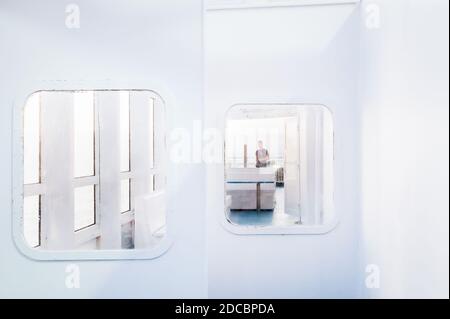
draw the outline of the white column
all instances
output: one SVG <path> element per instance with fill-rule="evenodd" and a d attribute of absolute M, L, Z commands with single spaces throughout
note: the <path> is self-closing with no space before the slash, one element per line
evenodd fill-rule
<path fill-rule="evenodd" d="M 72 184 L 73 176 L 73 95 L 69 92 L 41 92 L 41 108 L 42 124 L 41 128 L 42 140 L 41 148 L 42 164 L 42 182 L 45 188 L 45 193 L 42 199 L 42 247 L 51 250 L 69 250 L 74 248 L 75 244 L 74 215 L 74 193 Z"/>
<path fill-rule="evenodd" d="M 322 132 L 323 127 L 322 112 L 318 107 L 311 107 L 301 112 L 300 153 L 300 174 L 301 196 L 300 200 L 301 206 L 301 222 L 305 225 L 316 225 L 321 223 L 322 199 L 322 149 L 323 145 Z"/>
<path fill-rule="evenodd" d="M 314 149 L 315 161 L 314 182 L 315 186 L 314 191 L 314 224 L 323 224 L 323 164 L 324 166 L 323 157 L 324 134 L 323 125 L 323 110 L 319 107 L 315 107 L 312 111 L 314 115 L 315 127 L 315 138 Z"/>
<path fill-rule="evenodd" d="M 327 110 L 324 110 L 323 119 L 323 149 L 322 147 L 323 154 L 322 158 L 323 164 L 322 192 L 323 196 L 322 219 L 322 223 L 325 224 L 330 223 L 334 216 L 334 178 L 333 174 L 334 164 L 334 138 L 333 121 L 331 113 Z"/>
<path fill-rule="evenodd" d="M 106 91 L 102 92 L 96 92 L 96 103 L 98 111 L 100 146 L 100 156 L 99 160 L 100 172 L 100 199 L 98 204 L 99 214 L 99 225 L 101 229 L 100 246 L 101 249 L 121 249 L 120 189 L 120 145 L 119 141 L 120 123 L 120 100 L 118 91 Z"/>
<path fill-rule="evenodd" d="M 165 196 L 164 192 L 165 178 L 164 168 L 165 162 L 164 112 L 163 106 L 158 98 L 149 92 L 132 92 L 130 96 L 131 112 L 131 147 L 132 179 L 132 192 L 135 204 L 135 249 L 142 249 L 150 248 L 154 244 L 155 240 L 153 234 L 166 224 L 166 216 Z M 161 191 L 153 192 L 153 175 L 155 175 L 155 181 L 156 187 Z"/>
<path fill-rule="evenodd" d="M 285 207 L 285 213 L 300 219 L 300 188 L 299 159 L 300 152 L 299 143 L 299 120 L 297 117 L 293 117 L 286 120 L 285 125 L 285 153 L 284 176 Z"/>
<path fill-rule="evenodd" d="M 153 110 L 153 100 L 147 92 L 134 91 L 130 93 L 130 107 L 131 139 L 131 159 L 133 176 L 131 186 L 134 197 L 144 196 L 149 194 L 153 190 L 149 189 L 152 184 L 151 179 L 152 164 L 151 153 L 151 149 L 153 146 L 153 124 L 151 123 Z"/>
<path fill-rule="evenodd" d="M 165 125 L 166 121 L 165 114 L 165 106 L 163 101 L 159 98 L 155 98 L 154 101 L 154 169 L 156 173 L 155 184 L 155 190 L 165 190 L 166 184 L 166 176 L 165 172 L 166 166 L 166 142 Z"/>

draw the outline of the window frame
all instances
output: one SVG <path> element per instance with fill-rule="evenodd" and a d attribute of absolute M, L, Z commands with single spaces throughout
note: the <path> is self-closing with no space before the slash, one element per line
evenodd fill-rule
<path fill-rule="evenodd" d="M 43 241 L 42 236 L 42 198 L 45 189 L 42 184 L 42 159 L 41 155 L 42 147 L 42 142 L 41 135 L 42 137 L 41 126 L 41 100 L 40 95 L 37 102 L 39 108 L 38 112 L 39 118 L 39 135 L 38 140 L 39 145 L 38 150 L 39 154 L 38 158 L 39 162 L 38 167 L 38 178 L 37 182 L 25 184 L 25 178 L 23 178 L 23 197 L 22 202 L 27 197 L 32 197 L 37 196 L 39 203 L 39 223 L 38 230 L 39 228 L 38 237 L 38 245 L 30 248 L 39 249 L 42 245 Z M 25 147 L 25 142 L 23 142 L 23 146 Z M 21 223 L 24 223 L 23 219 Z M 25 115 L 25 112 L 22 113 Z M 24 116 L 23 119 L 24 122 Z M 24 135 L 24 129 L 23 132 Z M 24 163 L 25 166 L 25 160 Z M 24 218 L 24 216 L 21 217 Z"/>
<path fill-rule="evenodd" d="M 230 106 L 224 113 L 224 117 L 223 128 L 224 132 L 223 139 L 223 164 L 222 179 L 220 182 L 223 186 L 223 191 L 222 195 L 223 201 L 223 209 L 218 211 L 218 218 L 219 222 L 224 229 L 233 234 L 246 236 L 251 235 L 325 235 L 335 230 L 339 223 L 339 216 L 336 209 L 333 210 L 333 218 L 329 223 L 321 225 L 301 225 L 279 226 L 238 225 L 231 222 L 227 217 L 227 202 L 226 181 L 227 159 L 227 123 L 229 115 L 233 108 L 249 106 L 260 106 L 264 107 L 283 106 L 289 106 L 306 107 L 310 106 L 321 107 L 330 112 L 333 126 L 333 176 L 334 176 L 336 162 L 335 151 L 335 118 L 332 109 L 323 104 L 317 103 L 278 103 L 274 101 L 273 103 L 237 103 Z M 333 201 L 334 203 L 334 189 L 335 181 L 333 177 Z"/>
<path fill-rule="evenodd" d="M 100 152 L 99 141 L 99 132 L 98 109 L 95 97 L 95 92 L 92 96 L 94 130 L 93 135 L 94 142 L 93 161 L 93 175 L 79 176 L 73 176 L 72 185 L 74 193 L 76 188 L 87 186 L 94 186 L 94 223 L 90 225 L 87 225 L 79 229 L 74 229 L 77 244 L 97 238 L 100 234 L 100 228 L 97 224 L 99 220 L 98 202 L 100 197 L 99 192 L 99 176 L 98 174 L 100 170 L 99 165 L 99 156 Z M 77 92 L 91 92 L 83 90 Z"/>
<path fill-rule="evenodd" d="M 154 259 L 166 253 L 173 243 L 170 232 L 165 235 L 155 247 L 139 250 L 73 250 L 57 251 L 38 248 L 32 248 L 26 243 L 23 231 L 23 197 L 29 195 L 36 195 L 45 196 L 45 186 L 41 184 L 23 185 L 24 166 L 23 131 L 23 111 L 29 97 L 33 94 L 41 92 L 66 92 L 89 91 L 126 91 L 147 92 L 154 100 L 154 106 L 159 108 L 164 122 L 159 126 L 163 129 L 158 133 L 161 139 L 160 144 L 162 148 L 158 167 L 152 168 L 153 174 L 160 174 L 166 179 L 165 163 L 167 155 L 166 132 L 166 101 L 156 91 L 147 89 L 136 89 L 140 85 L 113 85 L 107 80 L 104 85 L 99 85 L 97 80 L 90 84 L 82 87 L 75 83 L 55 81 L 50 83 L 43 83 L 40 88 L 31 87 L 23 91 L 13 103 L 13 135 L 12 152 L 13 156 L 12 175 L 12 206 L 13 210 L 12 215 L 13 241 L 20 252 L 32 260 L 123 260 Z M 77 231 L 77 243 L 98 237 L 97 227 L 96 225 Z M 74 186 L 93 182 L 98 176 L 92 176 L 73 179 Z M 170 97 L 169 93 L 162 87 L 155 85 L 160 92 L 164 92 Z"/>

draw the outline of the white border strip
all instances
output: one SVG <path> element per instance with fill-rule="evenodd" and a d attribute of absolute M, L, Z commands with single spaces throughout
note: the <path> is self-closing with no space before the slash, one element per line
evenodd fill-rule
<path fill-rule="evenodd" d="M 332 5 L 355 4 L 359 3 L 361 0 L 278 0 L 280 1 L 272 0 L 243 0 L 241 1 L 229 1 L 235 3 L 225 3 L 228 1 L 207 1 L 206 8 L 207 11 L 225 10 L 241 9 L 262 8 L 284 7 L 303 6 L 311 6 Z"/>

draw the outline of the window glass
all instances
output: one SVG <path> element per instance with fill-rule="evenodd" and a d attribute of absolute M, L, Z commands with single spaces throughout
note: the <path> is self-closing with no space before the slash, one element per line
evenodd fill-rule
<path fill-rule="evenodd" d="M 120 166 L 121 172 L 126 172 L 130 171 L 130 94 L 127 90 L 123 92 L 120 92 Z"/>
<path fill-rule="evenodd" d="M 37 196 L 29 196 L 24 198 L 24 207 L 23 205 L 24 214 L 23 223 L 25 240 L 30 247 L 36 247 L 40 246 L 40 226 L 41 228 L 40 219 L 40 214 L 41 210 L 40 203 L 40 196 L 36 195 Z"/>
<path fill-rule="evenodd" d="M 160 229 L 165 229 L 165 194 L 160 184 L 161 192 L 154 194 L 156 173 L 161 182 L 165 179 L 164 164 L 160 162 L 163 156 L 155 158 L 154 154 L 162 154 L 166 151 L 163 125 L 155 127 L 154 122 L 163 123 L 164 113 L 162 100 L 153 92 L 140 90 L 88 90 L 84 91 L 44 91 L 30 95 L 22 112 L 23 133 L 14 145 L 20 145 L 20 154 L 24 156 L 23 161 L 18 161 L 23 174 L 23 188 L 14 193 L 15 209 L 21 209 L 20 220 L 15 221 L 14 231 L 20 226 L 20 236 L 14 237 L 25 239 L 26 246 L 51 251 L 121 250 L 154 248 L 162 238 Z M 142 227 L 142 220 L 158 227 Z M 146 214 L 147 207 L 152 207 L 152 214 Z M 140 224 L 134 220 L 139 217 Z"/>
<path fill-rule="evenodd" d="M 152 97 L 149 100 L 149 109 L 150 107 L 149 114 L 149 122 L 148 120 L 149 126 L 148 124 L 150 136 L 149 139 L 150 147 L 149 145 L 150 155 L 150 164 L 151 168 L 154 168 L 154 119 L 154 105 L 155 101 Z"/>
<path fill-rule="evenodd" d="M 96 221 L 96 214 L 95 191 L 95 185 L 88 185 L 90 186 L 77 187 L 74 191 L 74 197 L 75 227 L 75 231 L 78 231 L 87 227 L 94 225 Z"/>
<path fill-rule="evenodd" d="M 278 227 L 318 226 L 331 224 L 335 219 L 333 207 L 333 125 L 331 113 L 327 108 L 317 105 L 237 105 L 229 110 L 226 121 L 226 144 L 225 187 L 226 219 L 235 226 Z"/>
<path fill-rule="evenodd" d="M 24 109 L 24 184 L 34 184 L 39 183 L 40 179 L 40 94 L 37 93 L 30 96 Z"/>
<path fill-rule="evenodd" d="M 94 93 L 92 92 L 78 92 L 74 94 L 73 116 L 74 126 L 74 176 L 76 177 L 91 176 L 95 174 L 95 149 L 94 145 L 95 141 L 95 130 Z"/>
<path fill-rule="evenodd" d="M 131 180 L 129 179 L 125 179 L 121 181 L 121 189 L 120 206 L 120 210 L 122 214 L 131 210 L 131 203 L 130 199 L 131 195 L 130 193 L 131 189 L 130 184 L 131 184 Z"/>

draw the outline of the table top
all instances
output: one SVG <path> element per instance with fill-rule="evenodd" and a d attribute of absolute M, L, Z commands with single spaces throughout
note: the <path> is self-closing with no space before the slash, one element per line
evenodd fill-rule
<path fill-rule="evenodd" d="M 271 184 L 276 182 L 274 181 L 227 181 L 227 183 L 232 184 L 250 184 L 252 183 L 259 184 L 257 183 L 262 184 Z"/>

